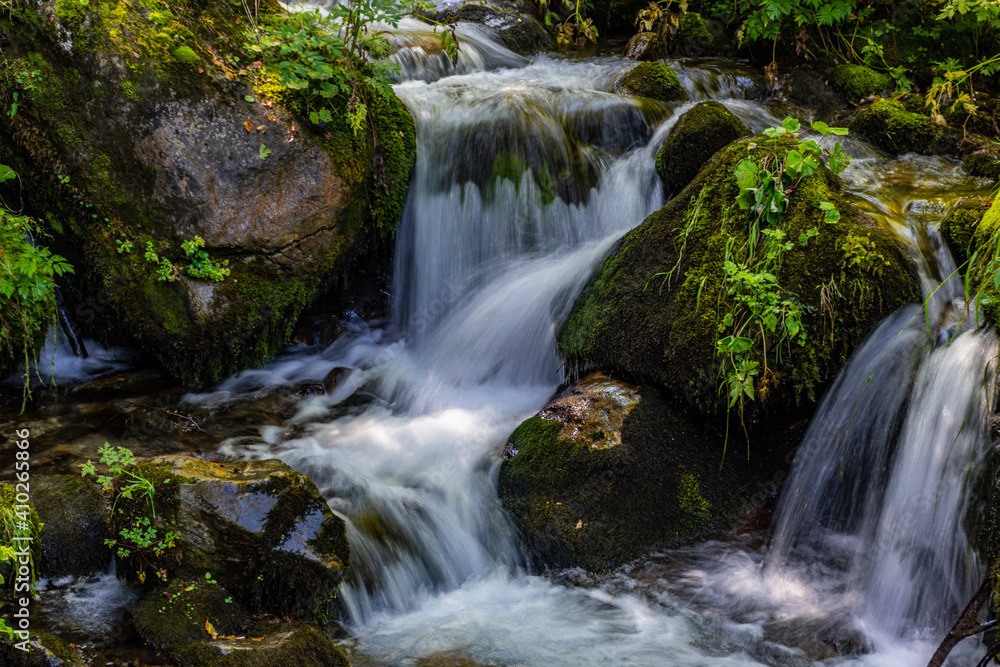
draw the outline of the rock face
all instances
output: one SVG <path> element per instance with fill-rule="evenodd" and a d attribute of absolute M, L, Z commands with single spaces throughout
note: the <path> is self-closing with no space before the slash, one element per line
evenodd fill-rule
<path fill-rule="evenodd" d="M 669 197 L 675 195 L 696 177 L 703 165 L 724 146 L 742 137 L 749 136 L 750 132 L 746 125 L 718 102 L 711 101 L 699 104 L 682 115 L 674 126 L 657 155 L 656 162 L 657 171 L 663 183 L 665 195 Z"/>
<path fill-rule="evenodd" d="M 189 383 L 211 382 L 267 359 L 289 335 L 297 317 L 324 283 L 344 274 L 359 253 L 393 231 L 403 205 L 416 149 L 413 120 L 397 98 L 367 91 L 372 131 L 355 135 L 341 114 L 321 129 L 280 104 L 281 91 L 268 82 L 278 79 L 244 51 L 241 7 L 199 2 L 161 11 L 129 4 L 122 16 L 113 4 L 64 2 L 21 4 L 0 26 L 12 39 L 4 54 L 12 66 L 37 73 L 33 88 L 22 91 L 17 115 L 4 117 L 0 151 L 21 177 L 36 209 L 47 211 L 55 248 L 76 265 L 79 279 L 66 290 L 68 301 L 112 303 L 95 315 L 77 317 L 83 330 L 105 340 L 139 344 L 177 377 Z M 227 261 L 231 274 L 218 282 L 189 274 L 194 261 L 181 244 L 200 236 L 212 262 Z"/>
<path fill-rule="evenodd" d="M 623 51 L 622 55 L 632 60 L 642 61 L 645 60 L 655 60 L 657 57 L 657 46 L 659 39 L 659 35 L 654 32 L 639 32 L 630 38 Z"/>
<path fill-rule="evenodd" d="M 688 96 L 681 84 L 676 74 L 670 66 L 662 62 L 642 62 L 623 75 L 615 84 L 615 91 L 623 94 L 645 97 L 665 102 L 686 100 Z"/>
<path fill-rule="evenodd" d="M 719 396 L 720 362 L 716 343 L 732 294 L 725 292 L 725 260 L 728 240 L 744 243 L 749 225 L 747 214 L 732 204 L 740 192 L 735 177 L 736 166 L 748 155 L 755 157 L 786 149 L 761 136 L 727 146 L 705 166 L 693 183 L 621 240 L 574 306 L 557 339 L 568 362 L 622 373 L 664 387 L 672 397 L 714 419 L 725 405 Z M 890 233 L 880 229 L 843 196 L 841 180 L 824 168 L 798 183 L 778 224 L 788 239 L 799 239 L 802 232 L 815 228 L 819 234 L 803 246 L 799 241 L 786 253 L 776 276 L 784 294 L 805 306 L 802 324 L 806 333 L 805 345 L 790 345 L 779 360 L 766 360 L 775 376 L 759 387 L 763 411 L 787 411 L 803 400 L 815 400 L 823 386 L 833 379 L 856 346 L 877 322 L 900 306 L 920 299 L 914 265 Z M 842 215 L 838 224 L 824 224 L 819 202 L 832 202 Z M 827 323 L 832 308 L 837 326 Z M 746 424 L 754 423 L 755 415 L 746 413 Z"/>
<path fill-rule="evenodd" d="M 337 611 L 336 589 L 349 562 L 349 550 L 343 521 L 334 516 L 312 482 L 277 460 L 218 464 L 183 456 L 164 456 L 142 461 L 142 469 L 156 484 L 156 515 L 153 525 L 161 536 L 175 532 L 177 546 L 153 561 L 153 569 L 164 569 L 169 579 L 204 581 L 207 572 L 249 613 L 289 613 L 324 623 L 333 618 Z M 118 557 L 118 572 L 128 574 L 135 570 L 134 556 Z"/>
<path fill-rule="evenodd" d="M 111 555 L 104 541 L 110 537 L 106 522 L 107 510 L 105 501 L 99 489 L 92 483 L 76 475 L 34 475 L 32 481 L 32 498 L 43 526 L 41 537 L 42 555 L 40 569 L 41 576 L 53 578 L 65 576 L 82 576 L 107 570 Z"/>
<path fill-rule="evenodd" d="M 990 207 L 992 200 L 988 197 L 967 197 L 961 199 L 948 213 L 941 223 L 939 228 L 942 236 L 946 242 L 957 264 L 961 264 L 965 262 L 978 246 L 974 244 L 974 237 L 977 227 Z"/>
<path fill-rule="evenodd" d="M 722 466 L 723 450 L 720 442 L 687 419 L 652 387 L 630 385 L 596 373 L 570 388 L 537 415 L 525 421 L 510 437 L 500 473 L 500 491 L 504 504 L 516 520 L 537 566 L 560 568 L 576 565 L 596 572 L 619 565 L 653 547 L 679 543 L 705 531 L 750 503 L 762 501 L 767 495 L 754 496 L 753 489 L 763 457 Z"/>

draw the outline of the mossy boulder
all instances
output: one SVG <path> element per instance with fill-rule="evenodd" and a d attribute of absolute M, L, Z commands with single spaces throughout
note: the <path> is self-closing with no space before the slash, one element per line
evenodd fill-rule
<path fill-rule="evenodd" d="M 509 438 L 498 480 L 501 498 L 520 528 L 536 566 L 558 568 L 578 566 L 595 572 L 618 566 L 652 548 L 677 544 L 702 534 L 751 502 L 763 456 L 751 461 L 725 461 L 721 442 L 689 419 L 652 387 L 631 385 L 597 374 L 573 386 L 539 413 L 521 424 Z"/>
<path fill-rule="evenodd" d="M 165 587 L 147 593 L 137 606 L 134 613 L 136 629 L 144 640 L 155 648 L 166 649 L 208 639 L 207 622 L 219 636 L 241 635 L 250 625 L 250 618 L 226 589 L 208 576 L 197 580 L 174 579 Z"/>
<path fill-rule="evenodd" d="M 202 582 L 207 572 L 249 613 L 293 613 L 301 618 L 327 624 L 338 614 L 337 587 L 349 563 L 350 553 L 343 520 L 333 514 L 311 480 L 277 460 L 213 463 L 186 456 L 165 456 L 140 461 L 141 469 L 156 484 L 156 516 L 152 523 L 160 538 L 172 531 L 177 546 L 156 557 L 147 549 L 141 556 L 148 564 L 147 584 L 155 580 L 154 572 L 161 571 L 168 577 Z M 117 572 L 134 580 L 137 568 L 136 555 L 117 556 Z M 125 505 L 124 517 L 134 517 L 133 506 L 144 502 L 139 498 Z"/>
<path fill-rule="evenodd" d="M 222 639 L 192 643 L 171 651 L 170 656 L 180 667 L 289 667 L 351 667 L 347 657 L 324 633 L 314 626 L 303 624 L 296 624 L 277 628 L 266 627 L 257 629 L 261 636 L 253 636 L 253 630 L 242 639 Z"/>
<path fill-rule="evenodd" d="M 959 200 L 952 208 L 940 224 L 940 232 L 957 264 L 962 264 L 968 259 L 973 247 L 973 240 L 977 227 L 990 207 L 992 200 L 988 197 L 966 197 Z"/>
<path fill-rule="evenodd" d="M 977 261 L 967 268 L 969 285 L 976 294 L 979 307 L 987 322 L 995 327 L 1000 325 L 1000 290 L 995 288 L 993 261 L 997 240 L 1000 235 L 1000 193 L 976 223 L 976 219 L 981 209 L 974 200 L 966 205 L 965 212 L 954 216 L 945 234 L 950 246 L 953 242 L 957 245 L 969 238 L 971 226 L 971 242 L 967 241 L 965 246 L 967 255 L 977 252 Z"/>
<path fill-rule="evenodd" d="M 706 22 L 698 12 L 686 12 L 680 15 L 676 30 L 667 40 L 667 52 L 673 56 L 698 56 L 719 55 L 726 50 L 723 43 L 710 29 Z"/>
<path fill-rule="evenodd" d="M 27 642 L 27 652 L 17 646 L 22 643 L 20 638 L 10 640 L 5 637 L 0 640 L 0 665 L 7 667 L 83 667 L 90 664 L 77 649 L 73 648 L 69 643 L 57 635 L 48 631 L 32 629 Z"/>
<path fill-rule="evenodd" d="M 714 101 L 699 104 L 683 114 L 677 121 L 657 155 L 656 168 L 664 187 L 664 193 L 668 196 L 674 196 L 696 177 L 701 168 L 714 154 L 733 141 L 751 134 L 747 126 L 721 104 Z"/>
<path fill-rule="evenodd" d="M 619 93 L 653 99 L 664 102 L 681 101 L 686 100 L 688 96 L 676 74 L 670 66 L 664 62 L 641 62 L 619 78 L 615 85 L 615 91 Z"/>
<path fill-rule="evenodd" d="M 43 525 L 41 536 L 42 555 L 40 569 L 41 577 L 81 576 L 106 571 L 110 562 L 111 554 L 104 541 L 110 537 L 107 525 L 108 506 L 98 487 L 78 475 L 35 475 L 32 480 L 32 498 Z"/>
<path fill-rule="evenodd" d="M 46 215 L 56 249 L 77 267 L 77 279 L 63 286 L 69 305 L 91 299 L 111 306 L 77 324 L 101 341 L 138 345 L 186 384 L 212 382 L 267 360 L 288 338 L 298 316 L 325 285 L 346 281 L 358 256 L 386 244 L 400 217 L 415 156 L 415 128 L 409 112 L 391 92 L 364 90 L 372 130 L 354 134 L 343 112 L 323 127 L 311 123 L 298 99 L 273 85 L 278 76 L 246 49 L 242 7 L 199 0 L 181 7 L 150 0 L 125 4 L 110 1 L 67 3 L 24 2 L 0 19 L 0 29 L 11 38 L 3 53 L 11 68 L 35 73 L 32 88 L 21 91 L 17 115 L 0 120 L 0 159 L 20 173 L 29 205 Z M 201 237 L 210 260 L 232 271 L 219 282 L 206 278 L 182 243 Z M 9 99 L 13 79 L 6 79 L 0 92 Z M 266 3 L 261 12 L 278 11 Z"/>
<path fill-rule="evenodd" d="M 890 99 L 880 99 L 861 109 L 850 122 L 849 127 L 852 134 L 873 144 L 893 154 L 900 154 L 912 152 L 923 155 L 942 154 L 957 154 L 962 132 L 933 122 L 928 116 L 907 111 L 901 102 Z"/>
<path fill-rule="evenodd" d="M 721 315 L 736 307 L 726 286 L 724 263 L 728 243 L 746 244 L 752 215 L 734 205 L 740 191 L 735 175 L 737 165 L 748 156 L 759 162 L 767 156 L 782 156 L 795 142 L 759 136 L 732 144 L 718 153 L 680 195 L 626 235 L 599 269 L 558 334 L 559 346 L 570 365 L 621 372 L 665 388 L 674 398 L 711 417 L 726 411 L 718 389 L 724 368 L 716 347 L 720 330 L 727 330 Z M 891 232 L 881 229 L 846 197 L 840 179 L 824 167 L 797 183 L 778 225 L 793 247 L 786 251 L 775 276 L 782 295 L 800 305 L 804 342 L 783 347 L 780 359 L 770 355 L 755 361 L 768 368 L 768 381 L 758 377 L 744 419 L 749 428 L 765 412 L 782 414 L 804 401 L 814 402 L 864 337 L 881 319 L 906 303 L 920 300 L 915 266 Z M 839 223 L 825 224 L 821 203 L 828 202 L 840 211 Z M 800 239 L 812 229 L 819 233 L 803 245 Z"/>
<path fill-rule="evenodd" d="M 891 91 L 893 87 L 893 82 L 891 77 L 861 65 L 843 64 L 834 68 L 829 74 L 830 85 L 840 93 L 848 100 L 855 102 L 875 94 Z"/>
<path fill-rule="evenodd" d="M 968 154 L 963 160 L 962 168 L 965 172 L 972 176 L 996 180 L 1000 180 L 1000 148 L 993 143 L 980 149 Z"/>

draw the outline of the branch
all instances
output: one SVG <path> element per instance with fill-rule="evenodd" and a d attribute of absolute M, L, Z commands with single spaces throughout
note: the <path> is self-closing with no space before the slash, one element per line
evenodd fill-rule
<path fill-rule="evenodd" d="M 941 667 L 952 649 L 961 641 L 993 627 L 998 623 L 995 619 L 984 623 L 977 623 L 977 617 L 990 596 L 991 590 L 990 580 L 987 575 L 980 587 L 961 614 L 958 620 L 945 637 L 926 667 Z"/>
<path fill-rule="evenodd" d="M 123 403 L 130 405 L 158 411 L 162 412 L 168 415 L 189 421 L 199 432 L 206 433 L 192 417 L 158 407 L 129 401 L 119 401 Z"/>

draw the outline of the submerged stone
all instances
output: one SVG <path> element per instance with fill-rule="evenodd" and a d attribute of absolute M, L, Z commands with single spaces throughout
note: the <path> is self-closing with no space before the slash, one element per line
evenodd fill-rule
<path fill-rule="evenodd" d="M 722 148 L 733 141 L 750 134 L 749 128 L 719 102 L 711 101 L 699 104 L 683 114 L 672 129 L 656 157 L 656 169 L 663 183 L 665 195 L 669 197 L 676 194 L 695 178 L 704 164 Z"/>

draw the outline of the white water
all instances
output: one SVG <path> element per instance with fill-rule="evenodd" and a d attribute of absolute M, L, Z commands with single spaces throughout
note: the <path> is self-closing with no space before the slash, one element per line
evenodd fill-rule
<path fill-rule="evenodd" d="M 656 149 L 680 111 L 609 93 L 624 64 L 613 58 L 577 62 L 543 56 L 513 70 L 469 60 L 460 74 L 430 73 L 411 62 L 397 92 L 413 111 L 418 127 L 418 165 L 399 236 L 393 327 L 379 331 L 360 325 L 324 352 L 302 349 L 189 401 L 210 404 L 263 388 L 294 385 L 340 366 L 356 369 L 334 395 L 305 399 L 293 421 L 307 434 L 290 440 L 283 425 L 263 428 L 261 443 L 225 445 L 223 454 L 280 458 L 315 480 L 347 525 L 352 548 L 351 578 L 341 591 L 356 651 L 376 664 L 406 664 L 444 651 L 494 665 L 809 665 L 835 658 L 830 645 L 868 652 L 847 661 L 859 665 L 923 665 L 981 573 L 966 553 L 960 525 L 966 468 L 982 451 L 981 369 L 997 348 L 992 338 L 969 332 L 932 350 L 922 313 L 915 306 L 889 319 L 869 339 L 826 398 L 811 425 L 777 521 L 772 553 L 746 538 L 712 542 L 642 561 L 614 576 L 574 586 L 527 574 L 516 535 L 498 503 L 495 482 L 499 450 L 516 424 L 542 407 L 561 379 L 553 332 L 601 259 L 618 237 L 663 203 L 653 164 Z M 697 99 L 719 98 L 756 130 L 779 121 L 751 77 L 684 68 L 681 79 Z M 887 162 L 873 154 L 853 168 L 848 181 L 859 193 L 876 192 Z M 911 244 L 931 233 L 904 211 L 882 211 Z M 333 419 L 337 404 L 360 387 L 373 403 Z M 955 295 L 953 284 L 939 290 L 931 308 L 934 319 Z M 929 290 L 937 264 L 950 262 L 944 250 L 925 263 Z"/>

